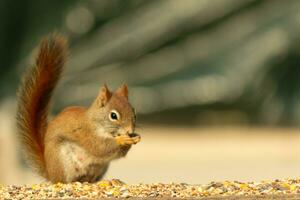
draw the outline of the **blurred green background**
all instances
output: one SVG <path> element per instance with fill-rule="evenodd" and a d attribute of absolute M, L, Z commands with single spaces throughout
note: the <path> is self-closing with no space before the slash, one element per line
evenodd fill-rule
<path fill-rule="evenodd" d="M 107 0 L 21 0 L 0 0 L 0 133 L 0 163 L 12 163 L 0 166 L 0 182 L 13 183 L 29 183 L 23 172 L 1 173 L 1 167 L 9 169 L 19 163 L 20 151 L 15 141 L 7 142 L 7 138 L 14 137 L 11 133 L 14 128 L 15 93 L 22 74 L 32 60 L 33 51 L 43 36 L 55 31 L 61 32 L 69 37 L 71 49 L 71 55 L 66 68 L 64 77 L 56 91 L 53 106 L 53 114 L 57 114 L 62 108 L 71 105 L 83 105 L 88 106 L 98 93 L 100 87 L 106 82 L 110 89 L 115 89 L 124 82 L 128 82 L 131 101 L 138 113 L 139 130 L 145 143 L 134 148 L 131 157 L 121 164 L 114 164 L 107 177 L 120 177 L 130 182 L 147 181 L 187 181 L 197 183 L 214 179 L 241 179 L 283 177 L 293 174 L 300 166 L 297 156 L 300 151 L 296 144 L 300 139 L 298 130 L 286 130 L 285 128 L 297 128 L 300 122 L 300 0 L 294 0 Z M 167 144 L 165 151 L 152 152 Z M 224 126 L 245 128 L 213 129 Z M 15 152 L 8 159 L 6 152 Z M 264 126 L 272 129 L 255 128 Z M 205 169 L 213 171 L 210 175 Z M 290 146 L 292 140 L 296 146 Z M 250 130 L 246 127 L 257 127 Z M 138 173 L 135 167 L 139 167 Z"/>
<path fill-rule="evenodd" d="M 100 86 L 105 82 L 113 89 L 123 82 L 127 82 L 130 86 L 131 100 L 137 109 L 141 121 L 155 123 L 210 124 L 231 123 L 279 125 L 298 125 L 300 121 L 300 67 L 299 47 L 300 31 L 300 1 L 296 0 L 218 0 L 214 1 L 198 0 L 181 1 L 177 0 L 71 0 L 62 1 L 56 0 L 49 1 L 29 0 L 20 1 L 12 0 L 0 0 L 0 21 L 1 97 L 14 96 L 21 74 L 27 66 L 32 50 L 44 35 L 54 31 L 64 32 L 70 39 L 72 52 L 65 75 L 55 98 L 55 112 L 68 105 L 76 104 L 88 105 L 97 93 Z"/>

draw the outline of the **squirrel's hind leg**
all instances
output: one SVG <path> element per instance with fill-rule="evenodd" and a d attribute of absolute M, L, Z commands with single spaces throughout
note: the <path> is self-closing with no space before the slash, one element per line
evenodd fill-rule
<path fill-rule="evenodd" d="M 96 182 L 101 180 L 105 174 L 108 168 L 109 164 L 102 165 L 98 164 L 93 164 L 89 165 L 86 173 L 82 175 L 76 177 L 71 181 L 74 182 L 89 182 L 91 183 Z"/>

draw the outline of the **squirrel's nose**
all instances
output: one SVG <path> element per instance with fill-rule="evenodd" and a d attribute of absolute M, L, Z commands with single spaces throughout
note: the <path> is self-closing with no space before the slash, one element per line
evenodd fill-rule
<path fill-rule="evenodd" d="M 125 127 L 125 130 L 126 134 L 134 133 L 134 125 L 130 124 L 129 126 Z"/>

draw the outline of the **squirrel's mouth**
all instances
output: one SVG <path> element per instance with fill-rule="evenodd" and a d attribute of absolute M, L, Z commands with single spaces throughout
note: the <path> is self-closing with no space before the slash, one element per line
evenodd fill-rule
<path fill-rule="evenodd" d="M 130 138 L 135 137 L 139 136 L 139 134 L 135 133 L 131 133 L 127 135 L 129 135 L 129 137 L 132 137 Z"/>
<path fill-rule="evenodd" d="M 128 136 L 132 138 L 135 137 L 139 136 L 139 134 L 135 133 L 129 133 Z M 122 135 L 118 133 L 111 133 L 113 137 L 120 136 Z"/>

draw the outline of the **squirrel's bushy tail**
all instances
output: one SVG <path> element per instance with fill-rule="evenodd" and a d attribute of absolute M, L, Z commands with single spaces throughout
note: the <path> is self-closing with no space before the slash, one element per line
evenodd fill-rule
<path fill-rule="evenodd" d="M 66 39 L 62 36 L 58 34 L 53 34 L 43 40 L 42 41 L 39 47 L 38 54 L 36 58 L 35 65 L 26 72 L 18 92 L 17 127 L 19 132 L 28 157 L 27 159 L 30 165 L 37 170 L 40 175 L 47 177 L 44 154 L 44 137 L 47 127 L 47 118 L 49 105 L 53 91 L 60 78 L 62 71 L 68 52 Z"/>

